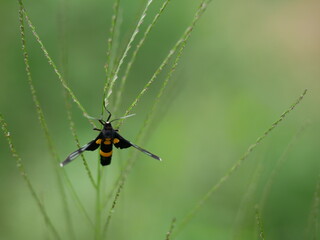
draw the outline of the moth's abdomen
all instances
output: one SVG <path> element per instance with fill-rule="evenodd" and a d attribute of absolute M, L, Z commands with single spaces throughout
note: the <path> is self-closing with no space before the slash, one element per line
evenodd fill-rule
<path fill-rule="evenodd" d="M 99 140 L 100 146 L 100 161 L 101 165 L 106 166 L 104 165 L 109 165 L 111 163 L 112 153 L 112 145 L 111 138 L 107 138 L 103 140 L 102 139 L 98 139 L 97 142 L 97 144 Z"/>

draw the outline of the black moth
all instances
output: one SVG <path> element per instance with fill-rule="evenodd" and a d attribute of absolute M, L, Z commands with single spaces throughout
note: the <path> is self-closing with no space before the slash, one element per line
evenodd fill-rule
<path fill-rule="evenodd" d="M 107 109 L 109 115 L 106 121 L 99 119 L 99 122 L 103 125 L 103 129 L 93 129 L 100 131 L 99 135 L 96 138 L 69 155 L 60 165 L 62 167 L 71 162 L 83 152 L 86 151 L 95 151 L 100 145 L 100 162 L 102 166 L 110 165 L 111 161 L 113 144 L 117 148 L 123 149 L 124 148 L 134 147 L 142 152 L 155 159 L 161 161 L 161 158 L 138 146 L 125 139 L 116 131 L 119 131 L 112 128 L 111 122 L 120 119 L 115 119 L 109 122 L 110 117 L 111 119 L 111 114 Z"/>

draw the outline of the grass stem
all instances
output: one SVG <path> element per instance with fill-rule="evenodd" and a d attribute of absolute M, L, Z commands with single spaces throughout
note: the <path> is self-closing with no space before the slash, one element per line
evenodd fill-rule
<path fill-rule="evenodd" d="M 176 218 L 173 218 L 171 222 L 170 228 L 168 232 L 166 234 L 166 240 L 170 240 L 171 236 L 175 226 L 176 220 Z"/>
<path fill-rule="evenodd" d="M 179 48 L 179 52 L 171 69 L 165 80 L 159 93 L 157 99 L 159 99 L 170 78 L 172 74 L 175 70 L 178 63 L 180 59 L 180 57 L 185 47 L 187 41 L 191 35 L 192 32 L 196 24 L 207 8 L 208 4 L 206 2 L 208 1 L 202 1 L 196 12 L 193 20 L 190 26 L 188 26 L 182 36 L 176 43 L 172 49 L 171 49 L 166 57 L 155 72 L 154 73 L 150 80 L 149 80 L 133 102 L 126 111 L 124 115 L 129 115 L 134 107 L 137 105 L 140 99 L 146 92 L 150 86 L 156 79 L 158 76 L 166 66 L 171 58 L 176 52 Z M 123 124 L 123 120 L 120 120 L 118 126 L 119 127 Z"/>
<path fill-rule="evenodd" d="M 129 61 L 128 62 L 125 72 L 121 80 L 120 86 L 116 97 L 115 107 L 116 111 L 119 107 L 121 102 L 121 95 L 123 91 L 124 87 L 130 71 L 138 53 L 140 49 L 144 43 L 147 37 L 151 31 L 158 21 L 160 17 L 164 11 L 170 1 L 171 0 L 166 0 L 161 7 L 159 11 L 155 16 L 153 20 L 148 26 L 141 39 L 135 48 L 131 57 Z"/>
<path fill-rule="evenodd" d="M 106 62 L 105 66 L 104 66 L 106 74 L 106 81 L 110 80 L 109 77 L 109 75 L 111 67 L 111 54 L 113 46 L 113 43 L 115 35 L 116 26 L 118 18 L 119 10 L 120 0 L 115 0 L 113 7 L 114 14 L 112 15 L 111 22 L 111 26 L 109 32 L 109 36 L 107 42 Z M 107 81 L 105 84 L 105 85 L 109 85 Z"/>
<path fill-rule="evenodd" d="M 99 240 L 101 236 L 101 168 L 100 164 L 98 164 L 97 169 L 97 178 L 96 199 L 96 204 L 95 221 L 95 235 L 94 239 L 97 240 Z"/>
<path fill-rule="evenodd" d="M 148 0 L 146 5 L 136 26 L 129 41 L 123 54 L 118 63 L 112 78 L 109 85 L 107 84 L 105 85 L 104 90 L 104 97 L 105 95 L 104 102 L 104 106 L 107 102 L 108 104 L 108 100 L 112 93 L 113 89 L 115 83 L 118 78 L 118 75 L 122 65 L 130 49 L 135 38 L 139 31 L 140 27 L 142 24 L 145 18 L 145 17 L 150 5 L 153 1 L 154 0 Z"/>
<path fill-rule="evenodd" d="M 58 154 L 57 154 L 52 140 L 49 131 L 43 112 L 42 108 L 38 99 L 32 78 L 31 73 L 29 62 L 29 57 L 26 46 L 24 23 L 23 19 L 26 17 L 27 19 L 26 12 L 22 3 L 22 0 L 19 0 L 19 17 L 21 38 L 22 44 L 22 48 L 24 57 L 24 61 L 26 66 L 26 70 L 28 81 L 32 96 L 34 104 L 35 104 L 37 113 L 42 129 L 44 132 L 50 152 L 56 162 L 54 165 L 55 173 L 57 178 L 58 184 L 62 199 L 65 211 L 69 211 L 66 200 L 66 196 L 62 182 L 61 177 L 62 175 L 66 180 L 67 184 L 80 210 L 86 217 L 90 223 L 91 221 L 82 204 L 77 194 L 74 189 L 70 180 L 66 174 L 65 170 L 59 167 L 60 160 Z M 66 218 L 69 219 L 71 222 L 71 218 Z M 69 222 L 68 225 L 72 225 Z"/>
<path fill-rule="evenodd" d="M 256 205 L 255 208 L 255 215 L 257 223 L 258 229 L 258 233 L 259 239 L 264 240 L 265 240 L 265 237 L 263 225 L 261 219 L 260 213 L 258 205 Z"/>
<path fill-rule="evenodd" d="M 45 47 L 35 29 L 35 27 L 31 21 L 29 17 L 23 4 L 22 0 L 18 0 L 20 7 L 21 15 L 24 15 L 29 27 L 30 27 L 31 31 L 35 38 L 38 43 L 39 43 L 40 47 L 48 61 L 49 65 L 53 66 L 54 71 L 57 75 L 60 82 L 72 99 L 77 105 L 82 112 L 84 116 L 88 116 L 87 112 L 76 97 L 72 90 L 69 87 L 57 68 L 56 65 L 52 59 L 49 55 L 48 52 Z M 93 127 L 96 127 L 93 121 L 89 119 L 88 120 Z"/>
<path fill-rule="evenodd" d="M 9 147 L 13 157 L 16 161 L 16 165 L 21 175 L 26 183 L 29 190 L 39 209 L 43 217 L 48 228 L 54 237 L 54 239 L 58 239 L 57 240 L 61 239 L 61 238 L 46 211 L 45 208 L 37 194 L 25 170 L 21 157 L 18 154 L 14 146 L 7 124 L 4 119 L 2 115 L 0 113 L 0 122 L 3 133 L 7 140 L 9 145 Z"/>
<path fill-rule="evenodd" d="M 252 152 L 270 133 L 275 128 L 279 125 L 279 123 L 283 121 L 287 115 L 289 113 L 300 103 L 306 94 L 308 90 L 304 90 L 304 91 L 298 99 L 292 104 L 290 108 L 286 110 L 283 114 L 281 114 L 280 118 L 273 123 L 270 128 L 267 129 L 263 134 L 263 135 L 258 138 L 255 143 L 251 145 L 241 158 L 235 163 L 217 183 L 212 186 L 209 190 L 198 202 L 186 215 L 179 226 L 178 231 L 181 231 L 189 222 L 199 210 L 206 202 L 217 189 L 219 189 L 222 184 L 229 179 L 232 174 L 236 171 L 249 156 Z"/>

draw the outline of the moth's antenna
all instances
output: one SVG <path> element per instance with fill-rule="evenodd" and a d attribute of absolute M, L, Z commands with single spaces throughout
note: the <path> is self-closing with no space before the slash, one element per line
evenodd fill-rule
<path fill-rule="evenodd" d="M 107 121 L 108 123 L 112 115 L 110 111 L 106 109 L 106 110 L 109 114 L 108 119 L 107 117 Z"/>
<path fill-rule="evenodd" d="M 107 124 L 106 123 L 104 120 L 100 119 L 99 118 L 99 122 L 103 125 Z"/>
<path fill-rule="evenodd" d="M 111 113 L 107 108 L 107 107 L 109 103 L 106 97 L 103 101 L 103 105 L 104 109 L 108 112 L 109 115 L 106 122 L 110 122 L 109 121 L 112 115 Z"/>
<path fill-rule="evenodd" d="M 106 122 L 110 122 L 109 121 L 112 115 L 110 111 L 105 107 L 107 106 L 104 106 L 105 110 L 109 113 L 109 115 L 106 121 Z"/>
<path fill-rule="evenodd" d="M 95 120 L 99 120 L 102 119 L 103 116 L 101 114 L 100 118 L 96 118 L 88 115 L 86 113 L 84 116 L 89 119 Z"/>
<path fill-rule="evenodd" d="M 98 120 L 102 125 L 105 125 L 105 121 L 102 119 L 102 115 L 100 118 L 95 118 L 88 115 L 84 115 L 86 118 L 94 120 Z"/>
<path fill-rule="evenodd" d="M 125 116 L 115 119 L 114 119 L 111 121 L 110 122 L 110 123 L 114 121 L 115 121 L 128 118 L 133 116 L 137 114 L 131 114 L 126 116 Z"/>

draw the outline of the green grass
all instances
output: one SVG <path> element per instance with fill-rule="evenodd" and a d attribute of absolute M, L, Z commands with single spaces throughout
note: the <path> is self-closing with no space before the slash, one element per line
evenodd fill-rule
<path fill-rule="evenodd" d="M 1 230 L 0 238 L 51 239 L 224 239 L 232 239 L 293 239 L 292 236 L 306 236 L 316 240 L 318 235 L 319 189 L 317 164 L 318 148 L 313 144 L 318 138 L 316 123 L 305 126 L 306 119 L 311 118 L 317 123 L 317 117 L 305 109 L 316 99 L 312 93 L 316 86 L 309 84 L 295 85 L 288 80 L 285 95 L 280 90 L 281 86 L 274 82 L 265 90 L 253 80 L 246 80 L 253 71 L 242 73 L 231 66 L 244 67 L 255 62 L 237 60 L 237 52 L 230 53 L 222 37 L 228 26 L 218 12 L 222 3 L 211 4 L 210 0 L 193 3 L 184 3 L 172 0 L 132 2 L 116 0 L 99 10 L 109 23 L 103 30 L 106 42 L 98 41 L 102 48 L 91 44 L 79 46 L 94 38 L 95 31 L 90 32 L 91 26 L 102 23 L 89 19 L 82 22 L 81 15 L 73 16 L 81 5 L 89 12 L 99 7 L 84 2 L 75 3 L 59 2 L 58 41 L 45 35 L 50 31 L 50 20 L 45 26 L 40 22 L 47 18 L 43 12 L 38 16 L 32 4 L 18 0 L 19 22 L 24 67 L 17 64 L 19 72 L 25 69 L 25 73 L 19 77 L 20 87 L 23 91 L 29 91 L 35 111 L 27 109 L 28 117 L 35 114 L 39 123 L 30 122 L 27 128 L 17 135 L 20 121 L 13 121 L 7 108 L 2 108 L 0 118 L 2 130 L 9 146 L 4 148 L 10 152 L 37 208 L 31 217 L 32 203 L 26 198 L 21 220 L 18 210 L 3 214 L 6 224 L 23 223 L 17 233 L 10 227 Z M 125 137 L 161 156 L 165 160 L 160 163 L 151 160 L 134 150 L 114 151 L 113 162 L 109 167 L 100 167 L 98 154 L 85 153 L 70 165 L 61 169 L 58 164 L 72 151 L 92 139 L 91 128 L 98 125 L 89 115 L 105 115 L 104 106 L 120 117 L 137 111 L 137 117 L 119 120 L 117 127 Z M 93 54 L 105 53 L 80 65 L 82 60 L 74 49 L 87 48 Z M 90 79 L 82 80 L 77 79 L 98 62 L 101 72 L 91 74 Z M 69 40 L 77 26 L 81 27 L 81 36 L 88 39 Z M 43 134 L 34 134 L 32 143 L 27 141 L 34 130 L 40 128 Z M 215 34 L 215 41 L 206 45 L 209 34 Z M 307 86 L 309 90 L 306 100 L 307 89 L 293 102 L 296 95 Z M 16 182 L 17 196 L 24 187 Z M 23 107 L 25 96 L 17 93 Z M 71 25 L 69 20 L 79 20 L 79 25 Z M 19 197 L 12 200 L 13 204 L 21 204 Z M 36 223 L 26 222 L 25 217 L 34 219 Z M 1 169 L 10 169 L 11 161 Z M 3 198 L 3 209 L 9 203 Z M 301 217 L 292 218 L 291 211 Z M 4 184 L 4 189 L 11 189 L 10 185 Z M 10 101 L 13 109 L 16 101 Z M 267 150 L 259 150 L 262 144 Z M 52 44 L 60 45 L 57 50 Z M 237 96 L 240 91 L 245 97 Z M 283 218 L 287 224 L 282 227 Z M 211 55 L 217 58 L 212 62 Z M 46 77 L 41 77 L 42 70 Z"/>

